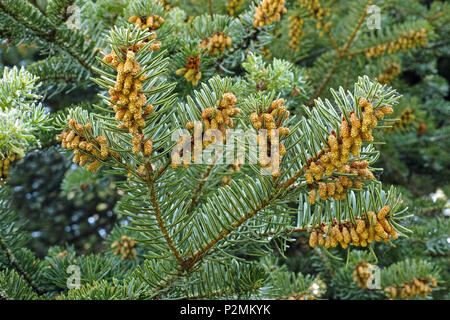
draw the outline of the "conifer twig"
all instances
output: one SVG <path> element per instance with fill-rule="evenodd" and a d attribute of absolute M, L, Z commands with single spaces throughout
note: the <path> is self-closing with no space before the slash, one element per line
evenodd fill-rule
<path fill-rule="evenodd" d="M 6 256 L 14 268 L 25 280 L 30 286 L 33 290 L 35 292 L 39 295 L 43 295 L 44 293 L 43 291 L 39 289 L 32 279 L 20 265 L 17 260 L 17 259 L 13 253 L 8 247 L 6 243 L 2 237 L 0 237 L 0 248 L 5 252 Z"/>
<path fill-rule="evenodd" d="M 338 49 L 338 56 L 334 62 L 330 70 L 325 78 L 319 87 L 314 94 L 310 101 L 308 105 L 312 107 L 314 100 L 318 98 L 326 87 L 329 82 L 334 74 L 335 71 L 350 47 L 354 40 L 357 34 L 360 29 L 363 22 L 366 17 L 368 9 L 372 2 L 372 0 L 369 0 L 367 3 L 361 16 L 352 33 L 342 49 Z"/>
<path fill-rule="evenodd" d="M 154 174 L 152 166 L 149 161 L 146 165 L 147 174 L 148 178 L 146 179 L 148 188 L 150 191 L 150 196 L 151 200 L 154 210 L 154 214 L 157 221 L 158 226 L 169 248 L 173 254 L 179 264 L 182 265 L 184 261 L 181 255 L 175 246 L 172 239 L 169 234 L 167 230 L 164 222 L 161 216 L 161 211 L 160 213 L 159 204 L 156 195 L 155 191 Z"/>

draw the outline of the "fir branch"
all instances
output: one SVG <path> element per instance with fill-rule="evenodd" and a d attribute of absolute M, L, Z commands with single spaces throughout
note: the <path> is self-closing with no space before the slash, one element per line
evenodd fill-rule
<path fill-rule="evenodd" d="M 338 55 L 327 75 L 324 79 L 319 87 L 313 95 L 308 105 L 311 107 L 316 99 L 321 95 L 323 91 L 326 87 L 334 74 L 338 66 L 341 62 L 354 40 L 363 23 L 365 18 L 366 18 L 367 12 L 373 0 L 369 0 L 366 5 L 362 13 L 358 22 L 354 28 L 352 33 L 347 41 L 343 47 L 337 51 Z"/>
<path fill-rule="evenodd" d="M 17 259 L 13 253 L 8 247 L 5 241 L 1 236 L 0 238 L 0 248 L 5 252 L 6 256 L 11 264 L 14 268 L 26 281 L 31 287 L 35 293 L 36 292 L 38 295 L 42 295 L 45 293 L 40 289 L 39 289 L 32 279 L 19 263 Z"/>
<path fill-rule="evenodd" d="M 147 186 L 150 191 L 150 196 L 151 200 L 154 210 L 154 214 L 161 232 L 165 239 L 169 248 L 180 265 L 184 265 L 184 261 L 180 253 L 175 246 L 173 241 L 168 232 L 164 222 L 161 216 L 161 213 L 159 208 L 159 204 L 156 196 L 155 189 L 155 185 L 154 174 L 152 166 L 150 162 L 145 165 L 147 173 Z"/>
<path fill-rule="evenodd" d="M 36 24 L 21 17 L 13 10 L 4 3 L 4 0 L 0 0 L 0 9 L 13 19 L 18 23 L 22 25 L 49 43 L 53 43 L 57 45 L 61 50 L 67 53 L 75 60 L 84 68 L 93 74 L 93 70 L 91 65 L 88 61 L 84 59 L 75 51 L 73 46 L 68 42 L 64 41 L 57 36 L 58 30 L 54 28 L 50 28 L 49 30 L 41 30 Z M 48 25 L 52 25 L 51 24 L 44 15 L 41 15 L 41 17 Z"/>

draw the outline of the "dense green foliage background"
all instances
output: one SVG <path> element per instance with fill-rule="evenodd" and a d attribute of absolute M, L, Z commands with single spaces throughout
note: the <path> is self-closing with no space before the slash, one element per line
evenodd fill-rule
<path fill-rule="evenodd" d="M 396 241 L 394 247 L 389 244 L 376 245 L 375 251 L 379 267 L 387 267 L 405 258 L 429 260 L 440 270 L 440 286 L 427 298 L 438 299 L 449 299 L 450 275 L 449 271 L 450 237 L 449 211 L 450 181 L 450 94 L 449 90 L 450 72 L 450 13 L 445 1 L 396 1 L 377 2 L 382 9 L 381 32 L 386 28 L 390 30 L 407 21 L 413 23 L 425 20 L 434 34 L 426 47 L 398 53 L 392 60 L 401 65 L 401 71 L 389 84 L 404 96 L 394 115 L 399 117 L 406 108 L 412 109 L 414 120 L 393 132 L 383 131 L 386 144 L 376 146 L 382 152 L 377 167 L 385 169 L 376 176 L 387 188 L 391 184 L 399 187 L 405 200 L 404 204 L 415 216 L 404 223 L 413 233 L 409 238 Z M 120 233 L 116 225 L 126 224 L 127 218 L 115 213 L 115 206 L 121 195 L 116 184 L 120 178 L 89 173 L 73 164 L 70 155 L 63 152 L 53 138 L 58 131 L 49 131 L 43 138 L 42 147 L 28 152 L 25 157 L 12 165 L 8 184 L 12 189 L 11 208 L 17 215 L 17 221 L 23 221 L 23 228 L 32 236 L 27 247 L 39 257 L 54 256 L 63 249 L 80 254 L 102 253 Z M 289 94 L 295 90 L 292 81 L 303 86 L 301 94 L 291 98 L 290 111 L 300 114 L 300 105 L 309 103 L 318 87 L 318 80 L 325 77 L 326 66 L 317 66 L 317 59 L 336 59 L 332 55 L 323 57 L 324 52 L 333 52 L 325 37 L 309 32 L 296 52 L 289 47 L 289 16 L 306 14 L 297 1 L 291 0 L 286 3 L 288 14 L 265 31 L 268 35 L 263 48 L 271 53 L 259 62 L 270 66 L 275 58 L 284 59 L 294 64 L 288 68 L 294 75 L 292 79 L 275 76 L 266 80 L 268 84 Z M 275 263 L 291 271 L 318 277 L 326 287 L 317 297 L 336 299 L 385 299 L 382 294 L 359 288 L 352 278 L 352 267 L 362 259 L 374 262 L 372 254 L 356 250 L 348 257 L 345 250 L 332 249 L 333 258 L 318 250 L 309 248 L 307 234 L 299 233 L 296 241 L 290 243 L 285 255 L 279 255 L 277 261 L 268 261 L 267 265 Z M 81 105 L 88 109 L 100 100 L 97 96 L 99 89 L 83 75 L 82 79 L 75 79 L 77 71 L 60 68 L 55 75 L 48 73 L 48 79 L 42 79 L 42 103 L 51 113 L 62 112 L 75 105 Z M 53 47 L 44 53 L 33 38 L 23 42 L 2 28 L 0 48 L 0 72 L 4 67 L 24 66 L 33 72 L 35 62 L 52 55 Z M 326 87 L 336 87 L 352 82 L 358 76 L 366 73 L 374 79 L 391 60 L 372 60 L 374 65 L 362 65 L 355 57 L 354 64 L 343 65 Z M 258 79 L 257 70 L 262 66 L 247 60 L 248 65 L 227 61 L 230 70 L 220 70 L 212 58 L 205 58 L 202 82 L 217 72 L 247 80 L 247 86 L 253 90 L 252 76 Z M 128 0 L 98 1 L 75 1 L 75 3 L 95 3 L 97 9 L 89 19 L 104 26 L 112 26 L 125 11 Z M 188 21 L 188 17 L 209 13 L 208 0 L 195 0 L 167 1 L 172 7 L 184 10 L 179 19 Z M 344 14 L 353 1 L 323 1 L 331 10 L 331 14 L 346 20 L 351 27 L 355 24 L 355 18 Z M 175 62 L 171 75 L 178 83 L 175 90 L 181 97 L 191 94 L 196 88 L 175 75 L 175 70 L 183 65 Z M 225 1 L 212 1 L 211 11 L 218 14 L 226 14 Z M 179 44 L 171 38 L 164 48 L 173 53 Z M 45 10 L 47 2 L 38 0 L 30 2 L 41 10 Z M 244 1 L 239 14 L 251 8 L 251 1 Z M 439 199 L 432 199 L 430 194 L 442 191 Z M 263 55 L 260 45 L 250 49 Z M 328 90 L 324 90 L 320 97 L 328 97 Z M 49 291 L 58 289 L 49 285 Z M 182 58 L 173 55 L 175 61 Z M 341 43 L 346 39 L 336 39 Z M 353 71 L 347 74 L 348 67 Z"/>

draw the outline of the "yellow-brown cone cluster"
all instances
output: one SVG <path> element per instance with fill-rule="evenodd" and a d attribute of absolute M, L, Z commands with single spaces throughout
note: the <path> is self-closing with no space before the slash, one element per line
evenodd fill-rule
<path fill-rule="evenodd" d="M 200 45 L 201 48 L 206 48 L 208 51 L 207 55 L 216 55 L 220 53 L 223 54 L 226 48 L 230 48 L 231 46 L 232 40 L 230 36 L 226 35 L 222 32 L 219 31 L 209 38 L 203 40 Z"/>
<path fill-rule="evenodd" d="M 300 50 L 299 46 L 300 46 L 302 42 L 301 41 L 305 34 L 304 30 L 303 32 L 303 27 L 304 21 L 301 17 L 295 16 L 291 16 L 288 20 L 290 21 L 289 32 L 289 47 L 290 47 L 296 51 Z"/>
<path fill-rule="evenodd" d="M 271 59 L 272 55 L 270 51 L 267 47 L 261 47 L 260 49 L 263 55 L 267 60 Z"/>
<path fill-rule="evenodd" d="M 128 19 L 130 23 L 134 23 L 135 25 L 143 30 L 147 30 L 152 31 L 159 29 L 162 24 L 165 20 L 163 18 L 157 15 L 150 15 L 146 18 L 144 17 L 132 16 Z"/>
<path fill-rule="evenodd" d="M 151 40 L 156 39 L 157 35 L 156 30 L 159 29 L 164 20 L 163 18 L 157 15 L 149 15 L 146 19 L 145 17 L 131 16 L 128 22 L 133 23 L 143 31 L 147 30 L 153 34 L 147 39 L 143 40 L 141 44 L 138 45 L 141 47 Z M 150 48 L 151 51 L 155 51 L 160 49 L 161 45 L 161 41 L 154 41 Z M 133 50 L 136 51 L 138 50 Z"/>
<path fill-rule="evenodd" d="M 408 33 L 404 33 L 398 38 L 394 41 L 391 41 L 387 43 L 381 44 L 377 46 L 369 48 L 365 51 L 366 57 L 377 57 L 382 56 L 386 54 L 392 54 L 399 51 L 403 51 L 414 48 L 418 46 L 425 46 L 427 42 L 427 30 L 423 28 L 419 31 L 412 30 Z"/>
<path fill-rule="evenodd" d="M 246 0 L 228 0 L 228 2 L 226 6 L 227 11 L 230 16 L 232 16 L 240 9 L 242 5 L 245 1 Z"/>
<path fill-rule="evenodd" d="M 316 25 L 316 29 L 319 30 L 323 29 L 322 30 L 319 35 L 320 37 L 324 35 L 323 34 L 328 32 L 330 27 L 332 23 L 330 22 L 325 23 L 324 20 L 325 17 L 329 17 L 330 13 L 328 8 L 323 8 L 320 3 L 319 0 L 300 0 L 300 5 L 305 8 L 307 8 L 311 15 L 311 16 L 317 20 Z"/>
<path fill-rule="evenodd" d="M 220 130 L 224 144 L 226 140 L 226 132 L 227 128 L 233 128 L 234 126 L 233 117 L 240 113 L 240 109 L 235 107 L 237 100 L 236 96 L 232 93 L 228 92 L 222 95 L 222 99 L 218 107 L 218 108 L 211 107 L 207 108 L 202 111 L 202 126 L 195 126 L 193 121 L 186 124 L 186 128 L 192 133 L 190 137 L 185 135 L 181 136 L 176 146 L 182 147 L 185 143 L 189 142 L 189 138 L 191 138 L 191 151 L 194 151 L 195 142 L 194 137 L 198 136 L 202 136 L 202 150 L 215 141 L 215 136 L 206 131 L 211 130 Z M 172 164 L 172 168 L 177 168 L 179 160 L 175 157 L 181 157 L 181 155 L 174 154 Z M 183 162 L 183 167 L 189 167 L 188 163 Z M 198 129 L 202 130 L 201 133 L 193 132 Z"/>
<path fill-rule="evenodd" d="M 410 108 L 408 107 L 404 109 L 400 115 L 400 120 L 396 121 L 391 127 L 392 128 L 385 128 L 386 132 L 391 133 L 392 133 L 405 128 L 409 125 L 414 122 L 415 118 L 415 116 L 414 111 Z"/>
<path fill-rule="evenodd" d="M 339 176 L 332 176 L 323 181 L 317 182 L 310 186 L 310 192 L 308 198 L 309 204 L 315 204 L 318 195 L 321 200 L 325 200 L 331 197 L 336 200 L 341 200 L 346 198 L 347 190 L 352 187 L 358 189 L 362 188 L 362 180 L 370 180 L 374 178 L 373 173 L 368 168 L 368 161 L 363 160 L 361 161 L 355 161 L 351 163 L 351 165 L 346 164 L 338 168 L 337 173 L 351 174 L 354 175 L 351 180 L 348 176 L 337 175 Z M 306 179 L 308 183 L 324 175 L 330 172 L 325 173 L 327 166 L 324 170 L 320 165 L 311 163 L 308 170 L 305 175 Z M 314 185 L 317 186 L 317 191 L 314 186 Z"/>
<path fill-rule="evenodd" d="M 282 14 L 287 13 L 287 9 L 284 6 L 285 0 L 263 0 L 259 6 L 257 7 L 254 16 L 254 20 L 253 25 L 256 29 L 256 27 L 263 27 L 266 25 L 270 25 L 272 22 L 280 20 Z"/>
<path fill-rule="evenodd" d="M 400 74 L 401 70 L 399 64 L 398 64 L 394 62 L 389 64 L 388 64 L 381 74 L 378 75 L 378 81 L 382 84 L 387 84 L 391 82 L 394 78 Z"/>
<path fill-rule="evenodd" d="M 255 112 L 250 115 L 250 120 L 254 128 L 258 130 L 263 129 L 267 129 L 267 152 L 270 153 L 272 145 L 276 147 L 275 143 L 278 143 L 279 153 L 278 151 L 279 162 L 280 164 L 282 158 L 286 153 L 285 145 L 280 141 L 285 138 L 290 133 L 290 129 L 281 125 L 287 120 L 290 114 L 284 105 L 285 100 L 281 98 L 273 101 L 267 110 L 262 112 Z M 280 173 L 279 168 L 270 168 L 273 166 L 272 161 L 269 161 L 268 156 L 263 150 L 259 155 L 259 166 L 272 169 L 272 174 L 275 178 Z M 259 146 L 266 142 L 260 141 L 263 135 L 258 135 L 257 142 Z M 272 134 L 278 135 L 278 139 L 272 141 Z"/>
<path fill-rule="evenodd" d="M 366 247 L 368 243 L 372 243 L 374 240 L 378 242 L 384 240 L 386 243 L 392 236 L 392 239 L 397 239 L 398 235 L 396 231 L 389 223 L 386 219 L 386 215 L 388 214 L 390 209 L 389 206 L 385 206 L 376 214 L 370 210 L 363 218 L 356 218 L 356 225 L 350 221 L 345 221 L 340 224 L 335 220 L 331 226 L 323 223 L 320 228 L 314 228 L 310 234 L 309 245 L 314 248 L 318 245 L 326 248 L 333 247 L 337 247 L 339 243 L 343 249 L 347 248 L 350 243 L 356 246 Z"/>
<path fill-rule="evenodd" d="M 110 155 L 119 158 L 118 154 L 108 149 L 107 139 L 103 136 L 95 136 L 95 139 L 91 135 L 91 130 L 92 128 L 90 123 L 88 123 L 84 126 L 77 123 L 75 119 L 70 119 L 68 123 L 69 125 L 69 131 L 65 130 L 56 138 L 61 142 L 61 147 L 73 150 L 74 153 L 73 162 L 78 164 L 82 167 L 87 165 L 86 170 L 91 171 L 97 171 L 102 163 L 98 160 L 106 161 Z"/>
<path fill-rule="evenodd" d="M 121 240 L 116 241 L 111 244 L 111 248 L 115 248 L 114 255 L 121 255 L 121 259 L 123 260 L 128 259 L 128 260 L 132 260 L 136 259 L 136 251 L 135 247 L 137 246 L 137 242 L 133 240 L 129 237 L 125 235 L 124 235 L 119 239 Z"/>
<path fill-rule="evenodd" d="M 372 131 L 373 127 L 377 126 L 379 119 L 383 119 L 385 114 L 391 114 L 393 111 L 392 107 L 388 106 L 379 107 L 375 109 L 371 103 L 364 98 L 360 98 L 359 102 L 362 112 L 362 119 L 360 119 L 354 111 L 350 112 L 349 122 L 343 117 L 341 123 L 338 137 L 333 129 L 328 138 L 328 146 L 321 150 L 317 156 L 308 160 L 309 164 L 304 168 L 306 182 L 310 185 L 310 192 L 309 199 L 311 204 L 315 203 L 317 192 L 316 187 L 320 187 L 318 191 L 322 200 L 327 199 L 332 194 L 340 194 L 340 196 L 335 196 L 334 199 L 341 199 L 345 198 L 346 193 L 343 188 L 349 188 L 353 187 L 358 189 L 362 187 L 361 180 L 373 179 L 373 175 L 367 168 L 368 163 L 363 161 L 350 166 L 348 166 L 350 153 L 355 157 L 359 156 L 363 140 L 368 141 L 373 141 Z M 328 181 L 333 180 L 336 182 L 334 192 L 327 191 L 325 199 L 325 189 L 332 188 L 332 186 L 324 185 L 317 182 L 323 179 L 326 176 Z M 346 176 L 339 175 L 330 179 L 333 175 L 334 169 L 339 173 L 356 173 L 359 177 L 354 177 L 354 181 Z M 352 167 L 360 170 L 356 171 L 351 169 Z"/>
<path fill-rule="evenodd" d="M 116 113 L 114 118 L 121 123 L 117 127 L 128 129 L 132 135 L 136 135 L 145 125 L 145 119 L 146 115 L 153 112 L 153 107 L 150 105 L 144 108 L 147 101 L 145 95 L 141 92 L 143 88 L 142 84 L 146 79 L 145 72 L 140 75 L 142 68 L 137 60 L 135 60 L 135 51 L 130 47 L 122 57 L 117 57 L 114 51 L 104 57 L 104 61 L 116 69 L 117 73 L 116 84 L 109 90 L 110 98 L 114 103 L 109 103 Z"/>
<path fill-rule="evenodd" d="M 356 266 L 353 272 L 353 280 L 362 288 L 367 288 L 367 282 L 371 275 L 370 268 L 373 266 L 363 261 L 361 263 Z"/>
<path fill-rule="evenodd" d="M 398 298 L 407 299 L 411 299 L 417 296 L 421 296 L 424 297 L 428 294 L 432 292 L 432 287 L 437 287 L 437 282 L 434 277 L 430 277 L 430 279 L 421 279 L 413 278 L 413 280 L 409 282 L 406 282 L 401 286 L 392 285 L 384 290 L 390 297 L 390 299 Z"/>
<path fill-rule="evenodd" d="M 196 86 L 201 78 L 202 74 L 200 70 L 201 60 L 200 55 L 198 55 L 194 57 L 188 55 L 185 67 L 177 70 L 176 73 L 178 75 L 184 75 L 185 79 L 189 82 L 190 82 L 195 86 Z"/>
<path fill-rule="evenodd" d="M 9 157 L 3 158 L 0 157 L 0 186 L 3 186 L 5 183 L 8 177 L 9 171 L 9 167 L 12 162 L 21 158 L 21 155 L 20 155 L 16 153 L 12 153 Z"/>

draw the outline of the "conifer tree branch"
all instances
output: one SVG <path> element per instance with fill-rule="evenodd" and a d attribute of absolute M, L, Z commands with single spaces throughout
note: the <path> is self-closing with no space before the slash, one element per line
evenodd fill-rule
<path fill-rule="evenodd" d="M 35 293 L 36 292 L 38 295 L 42 295 L 45 293 L 41 290 L 40 290 L 31 278 L 26 272 L 20 265 L 17 260 L 17 259 L 13 253 L 8 247 L 6 243 L 2 237 L 0 237 L 0 248 L 5 252 L 6 256 L 11 264 L 14 268 L 26 281 L 31 287 Z"/>
<path fill-rule="evenodd" d="M 349 48 L 354 40 L 357 34 L 361 27 L 362 23 L 363 23 L 365 18 L 366 18 L 367 12 L 372 3 L 373 0 L 369 0 L 359 20 L 352 33 L 350 37 L 341 51 L 342 53 L 346 53 Z"/>
<path fill-rule="evenodd" d="M 179 264 L 182 265 L 184 264 L 184 260 L 179 252 L 176 248 L 173 241 L 168 232 L 164 222 L 161 216 L 161 213 L 159 208 L 159 204 L 156 196 L 155 189 L 155 182 L 154 178 L 155 178 L 152 166 L 150 162 L 146 163 L 147 177 L 146 181 L 148 189 L 150 190 L 150 196 L 151 200 L 154 210 L 154 214 L 161 232 L 169 248 Z"/>
<path fill-rule="evenodd" d="M 267 198 L 260 203 L 256 208 L 252 210 L 244 217 L 243 217 L 238 221 L 233 224 L 230 229 L 224 230 L 220 233 L 212 240 L 208 243 L 201 249 L 194 253 L 193 256 L 186 261 L 185 266 L 186 270 L 190 269 L 205 256 L 209 254 L 208 251 L 216 244 L 221 240 L 225 238 L 234 230 L 238 228 L 243 224 L 254 216 L 260 211 L 269 205 L 272 200 L 277 196 L 273 194 L 268 198 Z"/>
<path fill-rule="evenodd" d="M 212 171 L 213 167 L 213 165 L 209 165 L 205 171 L 201 179 L 201 181 L 193 192 L 193 195 L 192 200 L 187 212 L 188 212 L 189 215 L 196 207 L 199 201 L 200 195 L 202 190 L 206 183 L 208 178 Z"/>
<path fill-rule="evenodd" d="M 56 44 L 59 48 L 70 55 L 74 59 L 84 68 L 89 72 L 93 73 L 92 65 L 91 67 L 88 62 L 82 59 L 77 53 L 73 51 L 73 47 L 69 43 L 65 43 L 56 37 L 57 30 L 53 28 L 49 30 L 44 31 L 36 27 L 36 25 L 31 22 L 25 21 L 18 16 L 11 10 L 0 0 L 0 10 L 4 11 L 6 14 L 29 30 L 41 37 L 47 42 Z M 43 14 L 42 18 L 47 19 Z"/>
<path fill-rule="evenodd" d="M 372 3 L 372 0 L 369 0 L 366 5 L 361 16 L 352 33 L 347 41 L 343 47 L 343 48 L 338 50 L 338 55 L 326 77 L 325 77 L 323 81 L 312 97 L 308 105 L 311 107 L 313 104 L 315 99 L 319 97 L 322 93 L 331 79 L 338 66 L 347 52 L 353 42 L 365 19 L 369 8 Z"/>

